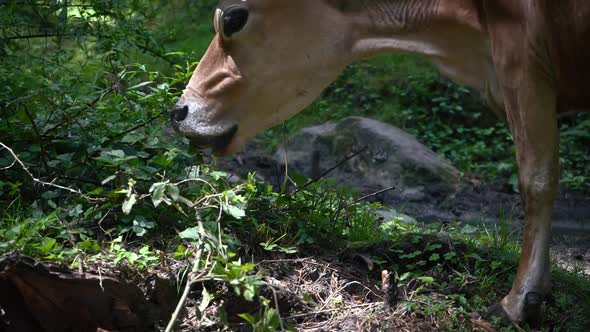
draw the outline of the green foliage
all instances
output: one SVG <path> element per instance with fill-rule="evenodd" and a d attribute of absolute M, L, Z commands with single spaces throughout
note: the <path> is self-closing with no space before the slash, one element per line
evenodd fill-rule
<path fill-rule="evenodd" d="M 250 235 L 244 238 L 252 237 L 253 243 L 262 243 L 265 250 L 276 250 L 288 253 L 293 253 L 293 245 L 307 245 L 320 244 L 326 248 L 340 246 L 349 243 L 378 240 L 384 237 L 378 225 L 375 210 L 380 206 L 376 204 L 367 204 L 357 201 L 356 195 L 346 189 L 337 187 L 332 181 L 320 181 L 307 184 L 303 183 L 295 191 L 288 193 L 276 192 L 266 185 L 259 183 L 248 186 L 250 200 L 247 206 L 254 214 L 248 215 L 240 221 L 240 227 Z"/>
<path fill-rule="evenodd" d="M 246 313 L 238 315 L 246 321 L 251 325 L 254 332 L 270 332 L 282 330 L 290 331 L 294 331 L 296 330 L 288 328 L 286 329 L 281 328 L 282 323 L 278 311 L 270 306 L 271 301 L 263 298 L 264 310 L 262 314 L 252 315 Z"/>
<path fill-rule="evenodd" d="M 62 228 L 56 214 L 44 215 L 22 219 L 19 215 L 14 216 L 6 215 L 2 217 L 2 227 L 0 230 L 0 252 L 18 251 L 27 254 L 35 256 L 46 257 L 63 249 L 58 246 L 57 242 L 57 238 L 62 236 L 61 233 Z"/>
<path fill-rule="evenodd" d="M 189 279 L 201 285 L 198 312 L 203 317 L 211 306 L 227 298 L 246 301 L 252 309 L 239 316 L 256 331 L 273 331 L 282 327 L 275 303 L 261 296 L 265 272 L 250 260 L 252 256 L 301 255 L 319 249 L 329 251 L 392 240 L 413 244 L 410 248 L 395 247 L 392 256 L 373 257 L 375 264 L 395 270 L 399 284 L 409 290 L 408 310 L 430 317 L 441 316 L 449 306 L 459 315 L 486 307 L 506 291 L 518 251 L 506 229 L 484 231 L 452 225 L 424 230 L 403 215 L 383 221 L 374 212 L 382 206 L 360 202 L 356 194 L 329 181 L 311 182 L 291 173 L 297 188 L 279 190 L 257 180 L 253 174 L 236 184 L 230 184 L 225 174 L 202 162 L 202 155 L 169 130 L 166 113 L 177 98 L 208 43 L 211 35 L 210 10 L 215 1 L 95 1 L 0 1 L 0 136 L 0 141 L 15 151 L 22 165 L 3 147 L 0 153 L 0 255 L 13 251 L 74 266 L 96 264 L 110 266 L 113 271 L 127 268 L 150 272 L 173 259 L 180 281 Z M 440 79 L 428 66 L 410 56 L 378 59 L 354 65 L 311 108 L 286 125 L 290 133 L 304 125 L 351 115 L 368 115 L 405 126 L 468 173 L 496 176 L 514 173 L 508 130 L 481 112 L 483 105 L 472 92 Z M 589 146 L 590 124 L 586 115 L 564 121 L 564 183 L 583 189 L 588 183 L 589 152 L 579 145 Z M 450 250 L 427 237 L 442 233 L 466 246 Z M 579 298 L 564 292 L 557 299 L 564 308 Z M 569 285 L 581 282 L 574 275 L 560 275 L 560 281 Z M 434 289 L 445 296 L 437 302 L 427 296 Z M 274 129 L 264 134 L 275 142 L 282 136 Z"/>

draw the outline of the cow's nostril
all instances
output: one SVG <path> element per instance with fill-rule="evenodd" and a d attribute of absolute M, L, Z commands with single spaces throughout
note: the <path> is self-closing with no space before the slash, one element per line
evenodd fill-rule
<path fill-rule="evenodd" d="M 189 108 L 188 106 L 185 106 L 181 108 L 179 107 L 175 108 L 172 113 L 172 117 L 175 121 L 180 122 L 184 121 L 187 117 L 188 116 Z"/>

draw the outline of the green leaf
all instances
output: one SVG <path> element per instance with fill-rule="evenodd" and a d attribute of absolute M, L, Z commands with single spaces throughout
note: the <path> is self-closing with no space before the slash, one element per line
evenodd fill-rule
<path fill-rule="evenodd" d="M 143 255 L 147 255 L 151 254 L 151 252 L 149 246 L 146 245 L 142 247 L 139 251 L 140 254 Z"/>
<path fill-rule="evenodd" d="M 252 302 L 253 301 L 256 294 L 256 289 L 255 285 L 251 284 L 247 284 L 244 286 L 243 295 L 244 299 L 250 302 Z"/>
<path fill-rule="evenodd" d="M 249 272 L 255 269 L 256 265 L 252 263 L 244 263 L 240 268 L 242 272 Z"/>
<path fill-rule="evenodd" d="M 445 254 L 443 255 L 445 256 L 443 256 L 445 260 L 450 260 L 456 257 L 458 255 L 454 252 L 449 252 Z"/>
<path fill-rule="evenodd" d="M 403 281 L 409 279 L 411 277 L 412 273 L 411 272 L 407 272 L 403 274 L 399 277 L 399 281 Z"/>
<path fill-rule="evenodd" d="M 227 205 L 226 210 L 226 212 L 230 214 L 232 216 L 237 219 L 241 219 L 246 216 L 245 211 L 245 210 L 233 205 Z"/>
<path fill-rule="evenodd" d="M 178 186 L 173 184 L 169 184 L 166 189 L 168 189 L 166 191 L 169 198 L 174 202 L 176 202 L 179 198 L 180 194 L 180 190 Z"/>
<path fill-rule="evenodd" d="M 148 85 L 152 84 L 154 83 L 150 81 L 146 81 L 133 86 L 128 89 L 130 91 L 139 89 Z"/>
<path fill-rule="evenodd" d="M 426 247 L 425 251 L 434 251 L 434 250 L 442 248 L 442 244 L 436 243 L 434 244 L 432 244 Z"/>
<path fill-rule="evenodd" d="M 137 202 L 137 198 L 136 194 L 131 194 L 125 202 L 123 203 L 122 208 L 123 213 L 128 214 L 126 215 L 130 214 L 131 211 L 133 207 L 136 203 Z"/>
<path fill-rule="evenodd" d="M 211 301 L 211 297 L 209 293 L 205 287 L 203 287 L 202 293 L 202 297 L 200 305 L 199 304 L 198 308 L 200 312 L 204 312 L 209 306 Z"/>
<path fill-rule="evenodd" d="M 309 182 L 308 178 L 307 178 L 300 174 L 291 172 L 289 174 L 289 178 L 294 182 L 296 186 L 302 186 L 308 183 Z"/>
<path fill-rule="evenodd" d="M 269 308 L 265 311 L 264 316 L 264 323 L 265 331 L 276 331 L 280 329 L 280 318 L 277 310 L 273 308 Z"/>
<path fill-rule="evenodd" d="M 227 173 L 219 171 L 214 171 L 209 174 L 213 179 L 217 181 L 221 179 L 221 178 L 225 178 L 227 175 Z"/>
<path fill-rule="evenodd" d="M 256 317 L 253 316 L 247 313 L 243 313 L 238 315 L 239 317 L 245 320 L 252 325 L 255 325 L 257 321 Z"/>
<path fill-rule="evenodd" d="M 44 255 L 49 254 L 56 246 L 57 241 L 55 239 L 51 238 L 45 238 L 42 243 L 41 245 L 35 245 L 35 248 L 40 251 L 41 254 Z"/>
<path fill-rule="evenodd" d="M 190 253 L 187 251 L 187 247 L 181 244 L 177 247 L 177 248 L 174 254 L 174 258 L 178 260 L 183 259 Z"/>
<path fill-rule="evenodd" d="M 167 184 L 167 182 L 161 182 L 159 183 L 154 183 L 151 187 L 149 191 L 151 194 L 152 201 L 154 205 L 154 207 L 158 207 L 164 200 L 164 195 Z"/>
<path fill-rule="evenodd" d="M 93 239 L 88 238 L 83 241 L 84 242 L 78 243 L 78 247 L 83 250 L 89 252 L 96 252 L 100 251 L 100 246 L 97 241 Z"/>
<path fill-rule="evenodd" d="M 140 226 L 134 225 L 132 228 L 133 231 L 137 236 L 142 237 L 147 233 L 147 230 L 144 228 Z"/>
<path fill-rule="evenodd" d="M 88 196 L 99 196 L 104 190 L 103 188 L 99 187 L 85 194 Z"/>
<path fill-rule="evenodd" d="M 140 133 L 132 133 L 125 135 L 121 140 L 122 143 L 134 144 L 141 141 L 146 139 L 146 137 L 144 134 Z"/>
<path fill-rule="evenodd" d="M 180 238 L 185 239 L 193 240 L 197 240 L 200 238 L 199 233 L 198 227 L 191 227 L 193 228 L 189 228 L 180 233 L 179 234 Z"/>
<path fill-rule="evenodd" d="M 116 175 L 112 175 L 108 177 L 101 182 L 102 185 L 104 185 L 113 180 L 116 179 Z"/>
<path fill-rule="evenodd" d="M 470 225 L 466 225 L 461 229 L 461 233 L 464 234 L 473 234 L 477 232 L 478 230 L 478 228 Z"/>
<path fill-rule="evenodd" d="M 420 276 L 422 277 L 418 277 L 417 279 L 428 284 L 432 284 L 434 282 L 434 278 L 432 277 L 424 276 Z"/>

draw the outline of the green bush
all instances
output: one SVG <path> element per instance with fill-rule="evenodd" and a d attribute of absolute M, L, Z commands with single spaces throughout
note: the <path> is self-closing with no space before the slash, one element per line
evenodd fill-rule
<path fill-rule="evenodd" d="M 166 111 L 174 104 L 211 37 L 211 10 L 215 0 L 199 1 L 0 1 L 0 130 L 0 255 L 15 251 L 41 259 L 53 260 L 74 266 L 99 264 L 111 271 L 126 270 L 122 265 L 150 273 L 162 266 L 175 266 L 180 281 L 222 283 L 226 287 L 203 287 L 199 300 L 198 311 L 202 315 L 212 302 L 236 296 L 255 305 L 240 317 L 258 331 L 275 330 L 282 324 L 273 302 L 260 295 L 263 271 L 250 261 L 252 257 L 288 257 L 308 251 L 341 251 L 346 248 L 407 239 L 418 242 L 440 232 L 466 244 L 465 251 L 440 252 L 440 243 L 372 258 L 379 267 L 394 269 L 411 298 L 403 309 L 427 317 L 445 317 L 446 308 L 453 312 L 448 326 L 463 324 L 467 309 L 478 311 L 506 290 L 517 250 L 504 231 L 479 234 L 473 228 L 443 225 L 425 231 L 399 216 L 385 222 L 374 212 L 382 206 L 361 202 L 356 194 L 327 181 L 310 182 L 292 174 L 298 185 L 294 190 L 279 190 L 257 180 L 253 174 L 236 184 L 229 184 L 228 175 L 204 164 L 200 152 L 191 150 L 187 141 L 170 131 Z M 426 63 L 410 56 L 380 58 L 350 66 L 316 103 L 285 126 L 290 133 L 305 125 L 356 115 L 371 116 L 406 127 L 469 174 L 492 176 L 514 174 L 509 132 L 484 111 L 481 100 L 472 92 L 442 79 Z M 562 122 L 564 182 L 573 187 L 588 188 L 590 123 L 586 114 Z M 578 294 L 559 294 L 562 308 L 569 308 Z M 267 140 L 277 142 L 282 135 L 276 128 L 265 133 Z M 444 294 L 439 301 L 428 296 L 432 290 Z M 583 283 L 573 273 L 568 284 Z M 481 283 L 481 289 L 473 289 L 474 279 Z M 425 300 L 434 304 L 424 309 Z"/>

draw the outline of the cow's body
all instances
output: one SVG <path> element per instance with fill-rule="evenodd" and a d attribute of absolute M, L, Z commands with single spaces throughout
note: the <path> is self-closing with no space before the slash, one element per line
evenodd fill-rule
<path fill-rule="evenodd" d="M 543 34 L 547 34 L 552 47 L 551 64 L 554 69 L 554 74 L 558 96 L 558 109 L 560 113 L 573 110 L 586 111 L 590 110 L 590 45 L 589 41 L 590 33 L 590 2 L 577 0 L 553 1 L 545 0 L 544 19 L 547 25 Z"/>
<path fill-rule="evenodd" d="M 559 138 L 557 118 L 560 113 L 590 110 L 590 2 L 585 0 L 220 0 L 215 19 L 217 34 L 172 115 L 175 128 L 201 146 L 209 146 L 226 153 L 236 150 L 246 138 L 265 128 L 282 121 L 307 106 L 351 62 L 381 53 L 402 52 L 415 53 L 427 57 L 448 77 L 482 91 L 496 114 L 508 122 L 516 142 L 521 192 L 525 209 L 525 235 L 517 274 L 512 290 L 501 302 L 501 307 L 511 320 L 518 322 L 533 318 L 540 313 L 541 302 L 549 290 L 549 243 L 552 211 L 559 178 Z"/>
<path fill-rule="evenodd" d="M 590 48 L 588 40 L 590 36 L 590 3 L 583 0 L 534 0 L 524 1 L 504 0 L 502 1 L 484 1 L 483 15 L 486 23 L 492 28 L 491 41 L 498 39 L 497 43 L 502 43 L 506 40 L 514 40 L 516 45 L 522 45 L 521 57 L 531 59 L 544 73 L 546 78 L 554 88 L 557 95 L 557 113 L 564 113 L 574 111 L 586 111 L 590 110 Z M 506 15 L 501 8 L 515 5 L 516 24 L 521 24 L 521 28 L 508 28 L 496 37 L 492 31 L 501 29 L 502 19 Z"/>

